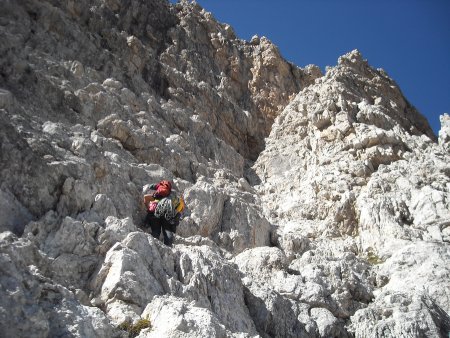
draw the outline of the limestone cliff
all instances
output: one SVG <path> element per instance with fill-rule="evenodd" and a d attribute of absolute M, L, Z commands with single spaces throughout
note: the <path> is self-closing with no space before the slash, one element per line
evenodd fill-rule
<path fill-rule="evenodd" d="M 139 337 L 444 337 L 449 334 L 450 290 L 450 167 L 448 114 L 441 117 L 442 127 L 437 140 L 424 117 L 405 99 L 397 85 L 384 71 L 371 68 L 357 50 L 346 54 L 324 76 L 316 66 L 298 67 L 285 61 L 276 47 L 266 37 L 255 37 L 249 42 L 238 39 L 229 25 L 219 23 L 198 5 L 184 0 L 174 6 L 163 0 L 2 1 L 0 16 L 0 112 L 1 116 L 0 187 L 0 332 L 7 337 L 128 337 L 121 324 L 149 318 L 152 326 L 141 331 Z M 142 186 L 163 179 L 171 179 L 188 204 L 173 248 L 167 247 L 143 230 Z"/>

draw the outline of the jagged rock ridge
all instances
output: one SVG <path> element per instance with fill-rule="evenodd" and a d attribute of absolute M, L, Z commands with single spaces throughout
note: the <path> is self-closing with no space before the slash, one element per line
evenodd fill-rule
<path fill-rule="evenodd" d="M 356 50 L 344 56 L 323 76 L 315 65 L 302 69 L 285 61 L 272 43 L 262 36 L 247 42 L 238 39 L 229 25 L 219 23 L 198 5 L 185 1 L 173 6 L 163 1 L 4 1 L 0 15 L 0 90 L 1 134 L 0 237 L 1 265 L 0 330 L 5 336 L 26 337 L 68 336 L 89 337 L 118 337 L 128 335 L 118 327 L 122 322 L 149 318 L 153 327 L 142 331 L 140 337 L 350 337 L 447 336 L 449 329 L 449 190 L 449 115 L 442 116 L 438 144 L 425 119 L 406 101 L 397 85 L 381 70 L 373 70 Z M 184 194 L 188 207 L 173 248 L 164 246 L 140 228 L 145 212 L 141 204 L 141 186 L 163 178 L 172 178 L 178 191 Z"/>
<path fill-rule="evenodd" d="M 268 218 L 276 226 L 275 241 L 288 257 L 289 269 L 294 269 L 302 276 L 309 276 L 316 287 L 315 302 L 320 303 L 337 318 L 350 317 L 349 331 L 359 337 L 376 336 L 441 336 L 448 330 L 448 314 L 450 285 L 448 281 L 449 241 L 449 156 L 442 132 L 439 145 L 432 142 L 435 138 L 420 116 L 405 99 L 396 85 L 383 71 L 371 69 L 356 50 L 339 58 L 338 66 L 328 70 L 327 74 L 302 91 L 289 104 L 276 120 L 264 151 L 255 163 L 255 170 L 261 182 L 258 186 Z M 310 276 L 308 268 L 312 260 L 314 269 L 321 271 Z M 357 260 L 348 266 L 343 265 L 354 253 Z M 426 319 L 417 323 L 416 316 Z M 334 273 L 329 268 L 338 265 Z M 342 277 L 350 274 L 354 279 Z"/>

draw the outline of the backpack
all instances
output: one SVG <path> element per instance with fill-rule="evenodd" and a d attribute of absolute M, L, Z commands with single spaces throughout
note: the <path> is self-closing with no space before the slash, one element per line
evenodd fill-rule
<path fill-rule="evenodd" d="M 147 208 L 149 212 L 154 213 L 157 207 L 159 200 L 154 200 L 149 203 Z"/>
<path fill-rule="evenodd" d="M 183 197 L 181 196 L 182 197 L 178 197 L 172 198 L 172 205 L 175 210 L 177 213 L 181 213 L 183 212 L 185 207 L 185 203 Z"/>
<path fill-rule="evenodd" d="M 156 191 L 152 194 L 148 194 L 144 195 L 144 203 L 146 206 L 148 211 L 152 213 L 155 213 L 157 207 L 160 200 L 167 198 L 171 195 L 172 187 L 172 185 L 170 181 L 166 180 L 163 180 L 158 183 L 150 186 L 150 187 L 154 189 Z"/>
<path fill-rule="evenodd" d="M 148 211 L 153 213 L 156 209 L 159 200 L 154 198 L 155 197 L 151 194 L 147 194 L 145 195 L 144 196 L 144 203 L 147 208 Z"/>
<path fill-rule="evenodd" d="M 156 206 L 154 213 L 156 217 L 160 218 L 164 217 L 169 223 L 173 224 L 177 215 L 178 214 L 183 212 L 185 205 L 183 197 L 179 197 L 171 195 L 162 199 Z"/>

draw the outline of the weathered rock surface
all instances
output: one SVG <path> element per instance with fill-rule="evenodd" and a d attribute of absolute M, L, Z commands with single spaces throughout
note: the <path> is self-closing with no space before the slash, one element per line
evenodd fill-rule
<path fill-rule="evenodd" d="M 191 303 L 196 306 L 191 311 L 210 310 L 205 312 L 216 321 L 218 317 L 228 330 L 237 333 L 254 333 L 254 324 L 250 318 L 243 297 L 243 288 L 238 270 L 224 259 L 219 252 L 205 245 L 199 246 L 189 246 L 179 245 L 173 250 L 163 245 L 152 237 L 141 232 L 130 233 L 122 242 L 112 247 L 106 255 L 105 260 L 100 270 L 95 275 L 92 282 L 92 288 L 97 296 L 95 300 L 97 306 L 104 307 L 112 320 L 118 324 L 124 321 L 138 319 L 144 310 L 154 314 L 153 306 L 159 307 L 163 305 L 159 302 L 151 303 L 155 296 L 172 295 L 179 298 L 181 305 Z M 195 323 L 199 327 L 205 324 Z"/>
<path fill-rule="evenodd" d="M 55 260 L 46 256 L 28 240 L 18 238 L 10 232 L 3 232 L 0 237 L 1 265 L 2 277 L 0 278 L 1 288 L 0 306 L 1 328 L 2 336 L 9 337 L 45 337 L 66 336 L 91 337 L 119 337 L 119 331 L 110 325 L 110 321 L 102 310 L 84 303 L 81 299 L 84 292 L 79 289 L 69 288 L 52 280 L 54 271 L 58 271 L 58 267 L 54 265 Z"/>
<path fill-rule="evenodd" d="M 443 147 L 448 151 L 449 151 L 450 137 L 450 116 L 447 114 L 445 114 L 440 116 L 441 128 L 439 132 L 439 144 Z"/>
<path fill-rule="evenodd" d="M 448 114 L 441 117 L 442 128 L 438 138 L 385 71 L 372 69 L 356 50 L 345 55 L 323 76 L 317 66 L 300 68 L 285 61 L 268 38 L 255 36 L 248 42 L 238 39 L 229 25 L 219 23 L 197 4 L 185 0 L 173 6 L 163 0 L 27 1 L 3 1 L 0 16 L 0 172 L 0 332 L 7 337 L 127 337 L 123 324 L 149 319 L 152 326 L 141 331 L 139 337 L 446 337 L 450 327 L 450 167 Z M 164 178 L 173 180 L 176 191 L 185 197 L 187 206 L 172 249 L 152 237 L 142 225 L 145 211 L 141 201 L 144 186 Z"/>
<path fill-rule="evenodd" d="M 325 307 L 337 318 L 349 319 L 356 324 L 348 328 L 359 337 L 410 336 L 439 336 L 448 325 L 450 283 L 448 278 L 450 201 L 449 153 L 445 149 L 445 126 L 438 146 L 428 125 L 413 107 L 407 102 L 394 82 L 381 70 L 372 69 L 356 50 L 341 57 L 337 66 L 328 70 L 326 75 L 299 93 L 276 120 L 266 146 L 254 167 L 261 181 L 258 186 L 268 219 L 276 225 L 275 242 L 288 256 L 302 276 L 310 268 L 302 262 L 314 252 L 315 269 L 328 277 L 318 282 L 314 297 L 330 295 L 329 285 L 335 270 L 342 274 L 343 285 L 333 285 L 330 300 L 336 300 L 335 304 L 328 302 Z M 352 255 L 359 258 L 347 268 L 341 264 Z M 401 301 L 393 300 L 391 306 L 386 297 L 396 298 L 400 294 Z M 383 315 L 385 307 L 393 307 L 387 315 Z M 420 324 L 422 315 L 427 318 L 426 323 Z M 335 262 L 328 260 L 329 253 Z"/>

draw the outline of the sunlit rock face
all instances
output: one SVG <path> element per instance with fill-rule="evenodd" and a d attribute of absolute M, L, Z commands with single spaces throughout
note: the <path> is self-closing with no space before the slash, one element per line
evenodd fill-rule
<path fill-rule="evenodd" d="M 349 287 L 347 278 L 341 277 L 347 286 L 345 290 L 353 301 L 364 295 L 361 308 L 355 307 L 340 316 L 350 317 L 349 331 L 361 337 L 386 335 L 389 330 L 393 335 L 432 336 L 447 322 L 449 307 L 449 241 L 450 199 L 449 155 L 445 139 L 448 116 L 441 117 L 444 127 L 440 133 L 439 144 L 423 117 L 409 104 L 393 81 L 381 70 L 372 69 L 357 51 L 353 51 L 340 58 L 337 66 L 328 70 L 326 75 L 299 93 L 276 119 L 264 150 L 254 166 L 259 182 L 255 182 L 262 198 L 265 214 L 275 227 L 273 238 L 302 276 L 309 270 L 304 259 L 313 253 L 322 275 L 330 276 L 329 268 L 353 253 L 371 266 L 358 271 L 358 264 L 349 264 L 354 274 L 367 276 L 356 280 L 366 282 L 357 293 Z M 422 325 L 417 320 L 417 313 L 428 319 Z M 334 297 L 334 287 L 327 294 Z M 341 314 L 331 311 L 338 319 Z M 343 275 L 342 265 L 338 271 Z"/>
<path fill-rule="evenodd" d="M 240 40 L 229 25 L 219 23 L 197 4 L 183 1 L 173 6 L 163 0 L 51 1 L 4 1 L 0 15 L 0 112 L 1 116 L 0 187 L 0 332 L 7 337 L 128 337 L 124 323 L 137 324 L 148 318 L 151 327 L 141 327 L 139 337 L 439 337 L 448 335 L 450 303 L 450 200 L 449 115 L 441 116 L 442 128 L 437 139 L 422 115 L 406 100 L 393 80 L 382 70 L 372 69 L 357 50 L 346 54 L 324 76 L 316 65 L 300 68 L 284 60 L 276 47 L 267 38 L 254 36 L 250 42 Z M 172 248 L 151 237 L 143 223 L 146 211 L 142 203 L 142 186 L 163 179 L 172 179 L 177 194 L 183 194 L 187 205 Z"/>

